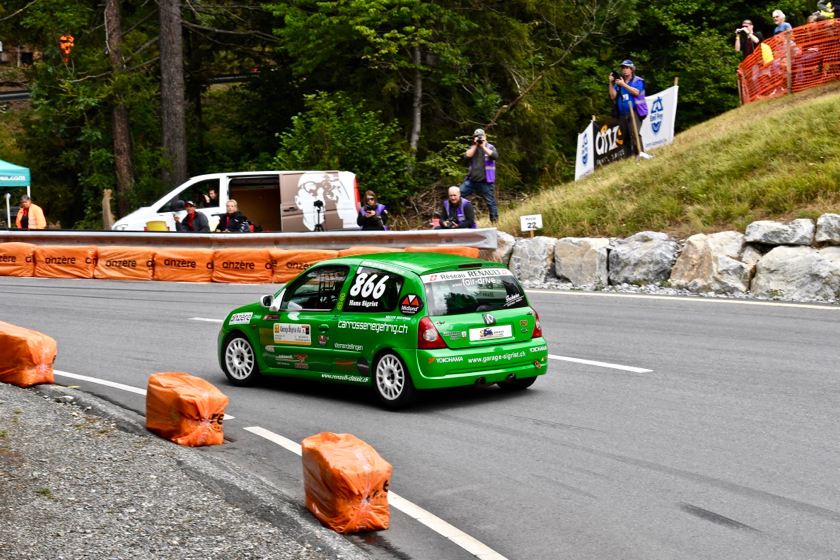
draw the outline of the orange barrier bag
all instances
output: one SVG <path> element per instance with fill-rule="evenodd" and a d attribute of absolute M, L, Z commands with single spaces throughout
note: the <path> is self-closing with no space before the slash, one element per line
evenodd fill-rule
<path fill-rule="evenodd" d="M 460 246 L 417 246 L 415 247 L 409 247 L 405 248 L 405 252 L 428 252 L 450 254 L 473 258 L 478 258 L 479 254 L 479 248 Z"/>
<path fill-rule="evenodd" d="M 229 401 L 228 397 L 223 394 L 213 385 L 203 379 L 180 372 L 164 372 L 150 375 L 146 398 L 146 428 L 163 438 L 185 446 L 219 445 L 223 443 L 223 432 L 222 427 L 225 408 Z"/>
<path fill-rule="evenodd" d="M 123 246 L 104 246 L 98 248 L 98 260 L 94 270 L 94 277 L 100 279 L 127 280 L 153 280 L 155 250 L 150 248 Z"/>
<path fill-rule="evenodd" d="M 341 250 L 340 250 L 338 255 L 339 257 L 370 254 L 381 253 L 404 252 L 404 249 L 400 248 L 385 247 L 365 246 L 359 246 Z"/>
<path fill-rule="evenodd" d="M 30 277 L 34 275 L 34 250 L 36 246 L 28 243 L 10 242 L 6 243 L 0 243 L 0 276 Z"/>
<path fill-rule="evenodd" d="M 305 439 L 302 443 L 302 458 L 306 506 L 323 524 L 340 533 L 388 529 L 390 518 L 387 496 L 393 467 L 382 458 L 370 445 L 350 434 L 337 434 L 325 432 Z"/>
<path fill-rule="evenodd" d="M 212 280 L 213 282 L 234 283 L 271 283 L 273 278 L 273 267 L 269 248 L 228 248 L 214 250 Z"/>
<path fill-rule="evenodd" d="M 50 337 L 42 333 L 7 323 L 0 322 L 0 381 L 22 387 L 27 387 L 37 384 L 54 382 L 52 366 L 55 360 L 57 349 L 56 341 Z"/>
<path fill-rule="evenodd" d="M 331 250 L 295 250 L 271 249 L 270 254 L 274 269 L 273 283 L 286 283 L 291 280 L 301 272 L 316 263 L 325 260 L 337 257 L 339 251 Z"/>
<path fill-rule="evenodd" d="M 160 248 L 155 250 L 154 263 L 154 279 L 158 281 L 205 282 L 212 282 L 213 264 L 213 249 L 174 248 L 168 249 Z"/>
<path fill-rule="evenodd" d="M 35 261 L 34 276 L 48 278 L 93 278 L 93 275 L 97 257 L 97 247 L 93 246 L 36 246 L 34 252 Z"/>

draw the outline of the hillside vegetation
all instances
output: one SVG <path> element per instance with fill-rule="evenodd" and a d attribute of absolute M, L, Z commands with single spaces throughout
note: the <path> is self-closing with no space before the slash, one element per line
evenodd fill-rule
<path fill-rule="evenodd" d="M 542 214 L 544 227 L 538 234 L 556 237 L 575 236 L 627 236 L 643 230 L 663 231 L 678 236 L 729 230 L 743 231 L 750 222 L 762 219 L 788 220 L 798 218 L 815 218 L 826 212 L 840 213 L 840 82 L 791 96 L 754 102 L 723 114 L 677 135 L 673 144 L 656 150 L 654 160 L 628 160 L 596 169 L 595 173 L 579 181 L 560 184 L 503 210 L 499 225 L 501 230 L 519 236 L 519 215 Z"/>

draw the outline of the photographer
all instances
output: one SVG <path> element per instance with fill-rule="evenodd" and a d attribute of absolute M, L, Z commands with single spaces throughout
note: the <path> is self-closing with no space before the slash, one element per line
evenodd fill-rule
<path fill-rule="evenodd" d="M 742 60 L 754 52 L 758 45 L 763 39 L 761 32 L 754 32 L 753 25 L 750 20 L 744 20 L 741 27 L 735 30 L 736 39 L 735 40 L 735 51 L 740 52 L 742 56 Z"/>
<path fill-rule="evenodd" d="M 377 202 L 376 196 L 373 191 L 369 190 L 365 192 L 365 203 L 360 207 L 357 219 L 357 223 L 362 231 L 387 231 L 386 225 L 389 218 L 386 206 Z"/>
<path fill-rule="evenodd" d="M 495 163 L 498 158 L 498 152 L 494 146 L 487 141 L 484 129 L 475 129 L 473 136 L 473 143 L 461 159 L 469 164 L 469 173 L 459 188 L 461 196 L 468 196 L 476 191 L 481 195 L 488 207 L 492 224 L 498 222 L 498 211 L 495 199 Z"/>
<path fill-rule="evenodd" d="M 648 108 L 645 98 L 645 80 L 635 75 L 635 67 L 633 62 L 628 59 L 622 62 L 620 66 L 621 73 L 611 72 L 609 79 L 609 95 L 616 104 L 619 116 L 619 123 L 623 132 L 630 138 L 631 150 L 641 158 L 648 159 L 654 157 L 645 153 L 642 138 L 638 132 L 641 126 L 641 120 L 648 116 Z"/>
<path fill-rule="evenodd" d="M 474 205 L 468 200 L 461 197 L 460 191 L 459 187 L 452 186 L 448 190 L 448 198 L 443 203 L 441 211 L 438 213 L 439 223 L 434 229 L 438 230 L 443 229 L 453 229 L 476 228 Z"/>

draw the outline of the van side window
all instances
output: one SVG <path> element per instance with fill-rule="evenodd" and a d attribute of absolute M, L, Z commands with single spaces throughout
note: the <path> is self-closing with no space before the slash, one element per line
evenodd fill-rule
<path fill-rule="evenodd" d="M 219 207 L 220 185 L 220 179 L 215 178 L 199 182 L 191 186 L 174 196 L 156 211 L 160 213 L 169 212 L 173 211 L 173 206 L 175 202 L 179 200 L 185 202 L 190 200 L 194 202 L 198 208 Z M 211 189 L 217 194 L 215 200 L 209 198 Z"/>

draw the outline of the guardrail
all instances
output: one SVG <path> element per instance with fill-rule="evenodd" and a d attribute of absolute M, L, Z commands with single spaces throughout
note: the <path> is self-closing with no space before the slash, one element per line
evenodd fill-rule
<path fill-rule="evenodd" d="M 108 245 L 176 247 L 219 249 L 224 248 L 255 248 L 274 247 L 284 249 L 342 249 L 358 246 L 403 247 L 450 245 L 495 250 L 497 246 L 497 228 L 476 229 L 396 231 L 337 231 L 306 233 L 204 233 L 85 231 L 49 229 L 43 230 L 0 230 L 0 242 L 21 242 L 39 245 Z"/>

